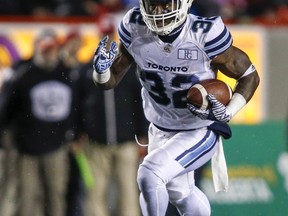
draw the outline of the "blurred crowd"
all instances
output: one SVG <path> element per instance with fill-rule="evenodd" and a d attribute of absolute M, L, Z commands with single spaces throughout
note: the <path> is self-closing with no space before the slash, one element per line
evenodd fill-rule
<path fill-rule="evenodd" d="M 103 13 L 116 13 L 121 12 L 138 5 L 138 0 L 80 0 L 82 1 L 74 0 L 52 0 L 48 1 L 42 0 L 0 0 L 0 15 L 26 15 L 40 17 L 47 17 L 88 16 L 98 16 Z M 235 23 L 280 24 L 284 24 L 288 23 L 288 0 L 195 0 L 192 7 L 192 12 L 198 15 L 207 16 L 221 15 L 223 19 L 229 22 Z"/>
<path fill-rule="evenodd" d="M 130 73 L 123 78 L 123 83 L 113 90 L 105 91 L 96 88 L 92 80 L 92 59 L 87 63 L 78 62 L 77 54 L 83 42 L 83 37 L 78 27 L 72 26 L 62 40 L 53 27 L 40 29 L 32 42 L 33 54 L 28 59 L 24 58 L 12 63 L 11 67 L 0 67 L 0 74 L 2 78 L 0 93 L 0 216 L 92 216 L 96 215 L 107 216 L 113 215 L 122 216 L 137 216 L 141 214 L 138 202 L 138 190 L 136 182 L 136 174 L 138 165 L 146 153 L 146 147 L 139 147 L 135 140 L 135 135 L 140 143 L 147 143 L 147 134 L 148 123 L 143 114 L 140 86 L 135 73 L 136 68 L 132 67 Z M 115 30 L 108 34 L 112 40 L 115 36 Z M 101 37 L 106 32 L 97 32 Z"/>
<path fill-rule="evenodd" d="M 283 24 L 288 23 L 288 0 L 212 0 L 198 1 L 196 0 L 193 4 L 194 9 L 194 13 L 205 16 L 210 16 L 219 15 L 227 22 L 234 23 L 253 24 Z"/>

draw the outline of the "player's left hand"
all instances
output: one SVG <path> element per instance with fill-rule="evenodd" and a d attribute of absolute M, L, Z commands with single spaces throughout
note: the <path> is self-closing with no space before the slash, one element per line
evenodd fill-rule
<path fill-rule="evenodd" d="M 207 97 L 211 104 L 211 108 L 206 110 L 200 109 L 191 104 L 188 103 L 187 106 L 190 111 L 195 115 L 204 120 L 209 120 L 223 122 L 228 122 L 231 120 L 232 116 L 231 112 L 227 108 L 227 107 L 217 100 L 212 94 L 208 94 Z"/>
<path fill-rule="evenodd" d="M 114 61 L 116 57 L 117 51 L 118 51 L 117 44 L 115 41 L 111 42 L 110 48 L 108 52 L 106 49 L 107 43 L 109 39 L 108 35 L 107 37 L 106 35 L 100 42 L 95 52 L 95 55 L 93 61 L 93 65 L 94 69 L 97 73 L 102 74 L 104 73 L 110 68 Z"/>

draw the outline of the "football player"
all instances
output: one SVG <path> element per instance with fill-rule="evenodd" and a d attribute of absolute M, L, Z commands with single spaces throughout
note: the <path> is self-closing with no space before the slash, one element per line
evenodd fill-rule
<path fill-rule="evenodd" d="M 138 65 L 138 73 L 142 88 L 143 107 L 147 118 L 151 123 L 149 130 L 149 141 L 148 154 L 139 167 L 137 180 L 140 191 L 140 205 L 144 216 L 164 216 L 168 201 L 175 205 L 181 215 L 207 216 L 211 214 L 210 204 L 205 194 L 195 186 L 194 181 L 193 171 L 209 161 L 215 153 L 223 159 L 223 153 L 221 149 L 221 137 L 228 138 L 232 135 L 227 123 L 243 108 L 252 97 L 259 83 L 258 73 L 247 55 L 233 44 L 232 36 L 220 17 L 200 17 L 188 13 L 193 0 L 140 0 L 140 7 L 129 10 L 120 23 L 118 31 L 120 39 L 119 48 L 114 41 L 107 50 L 107 36 L 101 40 L 95 53 L 93 78 L 96 85 L 104 89 L 109 89 L 116 86 L 134 62 Z M 222 105 L 212 94 L 207 97 L 213 106 L 207 110 L 201 110 L 188 103 L 187 109 L 186 95 L 189 88 L 194 84 L 205 79 L 216 78 L 214 66 L 229 77 L 233 78 L 237 81 L 231 101 L 227 106 Z M 227 181 L 215 173 L 214 185 L 217 190 L 227 190 Z M 219 171 L 225 173 L 225 164 L 218 164 Z"/>

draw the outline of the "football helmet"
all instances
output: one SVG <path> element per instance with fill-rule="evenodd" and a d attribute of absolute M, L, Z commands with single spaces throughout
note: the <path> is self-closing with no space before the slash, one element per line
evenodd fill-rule
<path fill-rule="evenodd" d="M 151 31 L 155 32 L 159 35 L 167 35 L 184 22 L 187 16 L 189 8 L 191 7 L 193 0 L 140 0 L 140 10 L 143 17 L 143 20 Z"/>

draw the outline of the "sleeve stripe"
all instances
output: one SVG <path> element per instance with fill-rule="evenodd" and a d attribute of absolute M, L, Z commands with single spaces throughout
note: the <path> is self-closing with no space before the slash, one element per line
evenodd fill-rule
<path fill-rule="evenodd" d="M 225 27 L 221 34 L 214 39 L 210 41 L 205 44 L 204 48 L 209 57 L 211 58 L 223 52 L 230 47 L 233 41 L 232 37 L 230 33 L 227 29 L 226 27 Z"/>
<path fill-rule="evenodd" d="M 132 40 L 131 35 L 125 28 L 123 24 L 123 21 L 122 21 L 118 29 L 118 33 L 121 41 L 125 46 L 126 48 L 130 45 L 131 41 Z"/>
<path fill-rule="evenodd" d="M 227 37 L 228 32 L 229 33 L 226 27 L 225 27 L 223 31 L 222 31 L 220 35 L 217 36 L 217 37 L 210 41 L 206 43 L 205 42 L 205 47 L 208 47 L 218 42 L 219 41 L 221 41 L 224 37 L 225 39 L 225 35 Z"/>
<path fill-rule="evenodd" d="M 226 41 L 217 47 L 213 48 L 215 49 L 207 50 L 206 52 L 211 59 L 216 56 L 222 53 L 226 50 L 232 45 L 233 41 L 232 37 L 230 37 L 229 41 Z"/>

